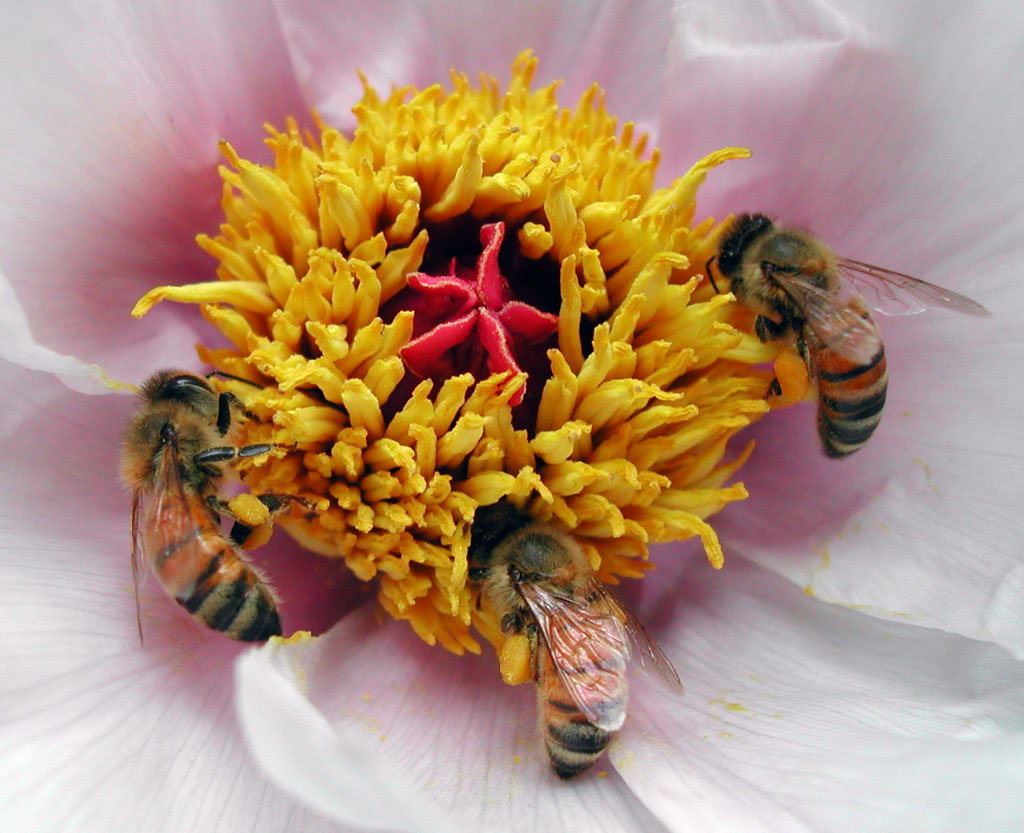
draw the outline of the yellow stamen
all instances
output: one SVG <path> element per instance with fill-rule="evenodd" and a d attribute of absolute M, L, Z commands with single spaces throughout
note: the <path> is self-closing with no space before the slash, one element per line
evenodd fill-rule
<path fill-rule="evenodd" d="M 556 84 L 530 89 L 537 60 L 526 52 L 516 60 L 507 92 L 487 77 L 476 88 L 462 74 L 452 74 L 453 90 L 399 88 L 383 99 L 365 82 L 351 138 L 321 124 L 314 138 L 289 121 L 283 131 L 270 130 L 271 165 L 255 165 L 222 142 L 225 221 L 218 236 L 197 239 L 218 262 L 217 281 L 153 289 L 132 311 L 139 316 L 163 299 L 197 304 L 231 346 L 198 350 L 204 362 L 249 382 L 217 381 L 238 396 L 255 419 L 243 426 L 244 442 L 280 443 L 282 453 L 238 462 L 239 473 L 254 493 L 275 492 L 320 501 L 315 511 L 293 511 L 278 521 L 303 545 L 344 562 L 358 578 L 378 581 L 380 605 L 427 641 L 457 653 L 480 651 L 473 629 L 500 649 L 502 675 L 511 683 L 529 678 L 528 645 L 504 636 L 468 580 L 468 548 L 475 509 L 504 499 L 575 534 L 603 581 L 642 577 L 650 567 L 647 544 L 695 537 L 715 568 L 725 556 L 707 517 L 747 494 L 742 484 L 725 485 L 752 450 L 727 459 L 729 439 L 766 413 L 771 361 L 788 397 L 795 377 L 778 345 L 764 345 L 752 335 L 752 317 L 728 294 L 716 295 L 702 273 L 725 227 L 710 220 L 692 227 L 697 189 L 715 166 L 749 153 L 733 147 L 710 154 L 665 189 L 653 188 L 659 155 L 608 114 L 596 85 L 570 110 L 557 107 Z M 517 248 L 534 288 L 551 298 L 559 319 L 556 337 L 540 349 L 541 379 L 506 372 L 478 380 L 459 369 L 448 379 L 412 379 L 400 353 L 416 334 L 414 312 L 397 303 L 412 272 L 479 253 L 479 226 L 500 221 L 507 229 L 505 245 Z M 525 423 L 509 403 L 526 386 L 539 397 Z M 236 499 L 239 515 L 257 520 L 253 506 Z M 451 250 L 451 236 L 462 234 L 464 249 Z"/>

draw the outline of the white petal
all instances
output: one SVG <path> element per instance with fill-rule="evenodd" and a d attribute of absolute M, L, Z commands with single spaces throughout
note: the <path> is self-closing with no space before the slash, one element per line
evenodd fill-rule
<path fill-rule="evenodd" d="M 819 453 L 814 432 L 814 405 L 801 405 L 762 422 L 753 433 L 760 443 L 750 466 L 741 473 L 753 496 L 723 513 L 717 523 L 727 550 L 744 550 L 762 564 L 782 573 L 824 600 L 853 605 L 874 614 L 991 640 L 1024 657 L 1024 625 L 1018 612 L 1024 604 L 1024 550 L 1019 507 L 1024 506 L 1024 483 L 1019 475 L 1022 433 L 1018 417 L 1024 401 L 1019 369 L 1024 358 L 1018 334 L 1024 329 L 1024 298 L 1018 292 L 991 321 L 979 323 L 939 314 L 887 322 L 890 386 L 885 418 L 869 445 L 846 461 L 827 460 Z"/>
<path fill-rule="evenodd" d="M 366 3 L 343 7 L 323 0 L 278 0 L 278 8 L 297 74 L 308 99 L 333 125 L 352 126 L 351 106 L 362 94 L 353 68 L 360 67 L 381 93 L 392 85 L 448 83 L 450 69 L 467 73 L 474 82 L 481 71 L 506 81 L 513 60 L 521 50 L 532 48 L 540 60 L 538 80 L 564 79 L 566 83 L 560 97 L 563 106 L 574 107 L 576 98 L 595 81 L 607 89 L 609 109 L 624 120 L 637 120 L 645 130 L 654 125 L 661 106 L 663 73 L 671 27 L 671 4 L 665 0 L 582 2 L 544 2 L 466 3 L 438 0 L 431 2 Z"/>
<path fill-rule="evenodd" d="M 641 677 L 631 698 L 631 714 L 610 760 L 647 806 L 671 829 L 715 831 L 757 830 L 844 833 L 849 830 L 1008 831 L 1017 829 L 1024 805 L 1019 786 L 1024 770 L 1024 665 L 994 646 L 937 631 L 886 622 L 815 601 L 771 573 L 735 557 L 723 573 L 714 574 L 698 561 L 667 563 L 659 578 L 675 582 L 675 590 L 653 587 L 639 615 L 664 611 L 648 621 L 681 672 L 687 692 L 678 699 Z"/>
<path fill-rule="evenodd" d="M 418 643 L 401 623 L 384 623 L 368 609 L 351 615 L 318 641 L 270 646 L 242 657 L 238 671 L 240 716 L 255 754 L 273 779 L 332 817 L 350 824 L 406 829 L 500 829 L 509 817 L 532 830 L 587 829 L 751 830 L 837 832 L 852 829 L 951 831 L 974 812 L 977 829 L 1009 831 L 1022 806 L 1013 786 L 1024 773 L 1024 666 L 994 646 L 823 605 L 769 572 L 735 557 L 726 573 L 714 573 L 697 559 L 660 559 L 661 567 L 644 585 L 643 600 L 635 608 L 683 674 L 686 695 L 671 695 L 643 676 L 636 677 L 628 722 L 610 748 L 608 758 L 568 785 L 552 777 L 536 735 L 532 690 L 502 686 L 491 658 L 456 658 Z M 420 809 L 418 824 L 407 824 L 405 806 Z M 622 778 L 601 777 L 610 763 Z"/>
<path fill-rule="evenodd" d="M 96 394 L 110 393 L 111 389 L 104 384 L 102 370 L 96 365 L 87 365 L 73 356 L 59 353 L 36 342 L 31 332 L 27 318 L 8 280 L 0 272 L 0 332 L 5 333 L 0 345 L 0 359 L 27 368 L 53 374 L 71 388 L 80 392 Z"/>
<path fill-rule="evenodd" d="M 129 404 L 122 397 L 88 397 L 74 394 L 48 376 L 0 364 L 0 386 L 9 393 L 0 412 L 0 474 L 6 486 L 0 508 L 0 586 L 4 587 L 0 647 L 4 671 L 0 689 L 0 819 L 4 830 L 97 833 L 125 830 L 207 833 L 210 829 L 327 831 L 336 829 L 266 782 L 248 754 L 236 725 L 232 703 L 232 661 L 242 648 L 197 626 L 150 581 L 141 595 L 146 644 L 139 646 L 129 557 L 128 498 L 117 484 L 116 449 Z M 285 622 L 314 623 L 285 612 Z"/>
<path fill-rule="evenodd" d="M 576 828 L 599 831 L 661 830 L 661 826 L 617 778 L 597 776 L 608 765 L 599 763 L 590 774 L 566 784 L 554 775 L 537 734 L 533 686 L 509 687 L 500 682 L 492 652 L 483 657 L 456 657 L 421 643 L 402 622 L 385 621 L 368 608 L 346 617 L 330 633 L 311 643 L 269 645 L 240 659 L 237 678 L 239 715 L 256 758 L 272 779 L 326 814 L 346 824 L 388 829 L 465 831 L 506 829 L 513 819 L 518 828 L 543 833 Z M 410 807 L 418 814 L 410 823 Z"/>
<path fill-rule="evenodd" d="M 747 479 L 753 498 L 727 511 L 720 526 L 728 548 L 752 552 L 760 563 L 781 573 L 821 598 L 853 605 L 872 614 L 949 630 L 1000 644 L 1018 656 L 1024 656 L 1024 546 L 1019 515 L 1024 498 L 1018 459 L 1020 455 L 1019 398 L 999 380 L 1015 376 L 1021 360 L 1008 348 L 987 361 L 988 369 L 955 364 L 931 385 L 900 389 L 898 370 L 911 377 L 916 371 L 893 349 L 891 399 L 878 437 L 849 461 L 836 462 L 819 458 L 813 437 L 813 409 L 807 405 L 762 430 L 758 463 Z M 963 356 L 982 339 L 967 341 L 961 332 L 962 343 L 933 341 L 936 351 L 948 356 Z M 995 321 L 987 329 L 1011 341 L 1022 325 Z M 795 454 L 804 458 L 798 467 L 793 464 Z"/>
<path fill-rule="evenodd" d="M 882 319 L 891 372 L 885 419 L 869 445 L 848 461 L 825 460 L 817 449 L 812 404 L 775 414 L 754 429 L 760 447 L 741 475 L 754 497 L 727 509 L 717 521 L 727 550 L 741 550 L 827 600 L 864 607 L 871 612 L 997 642 L 1024 657 L 1024 624 L 1016 613 L 1024 597 L 1024 558 L 1018 509 L 1024 504 L 1024 486 L 1016 471 L 1021 445 L 1019 415 L 1024 399 L 1021 375 L 1024 286 L 1018 279 L 1024 236 L 1024 157 L 1006 151 L 1006 138 L 1024 129 L 1024 111 L 1004 105 L 1024 93 L 1019 57 L 1024 17 L 1017 6 L 983 6 L 948 14 L 889 4 L 799 2 L 784 9 L 728 2 L 679 5 L 668 87 L 674 93 L 662 133 L 667 168 L 683 165 L 694 153 L 729 143 L 752 147 L 755 157 L 714 172 L 702 192 L 703 211 L 763 210 L 786 222 L 807 224 L 846 254 L 908 271 L 975 296 L 996 313 L 986 322 L 936 311 L 910 319 Z M 985 49 L 962 48 L 983 41 Z M 703 106 L 706 118 L 691 117 Z"/>
<path fill-rule="evenodd" d="M 762 210 L 809 226 L 854 257 L 931 274 L 947 258 L 991 236 L 1019 244 L 1022 219 L 1010 211 L 1024 200 L 1015 186 L 1024 171 L 1024 159 L 1008 150 L 1006 140 L 1024 127 L 1024 112 L 1004 105 L 1024 93 L 1020 46 L 1024 15 L 1018 5 L 994 3 L 965 9 L 954 3 L 920 5 L 868 2 L 799 0 L 784 7 L 726 1 L 680 3 L 671 54 L 665 127 L 665 174 L 686 166 L 695 154 L 730 144 L 752 148 L 755 157 L 717 171 L 701 194 L 704 211 L 721 215 L 731 211 Z"/>
<path fill-rule="evenodd" d="M 288 114 L 304 117 L 307 109 L 296 88 L 273 8 L 267 2 L 159 5 L 114 2 L 98 5 L 45 4 L 30 14 L 5 14 L 0 30 L 0 64 L 7 80 L 0 91 L 0 115 L 7 131 L 0 153 L 0 264 L 25 309 L 34 337 L 47 348 L 102 364 L 114 377 L 134 380 L 160 365 L 186 362 L 201 324 L 197 310 L 164 305 L 140 323 L 128 316 L 133 303 L 153 285 L 212 277 L 215 264 L 193 241 L 198 231 L 215 232 L 221 215 L 218 140 L 226 137 L 243 153 L 265 160 L 263 122 L 281 123 Z"/>

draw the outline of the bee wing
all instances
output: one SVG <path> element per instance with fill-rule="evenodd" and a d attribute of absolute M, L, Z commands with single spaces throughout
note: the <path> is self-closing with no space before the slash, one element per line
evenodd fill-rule
<path fill-rule="evenodd" d="M 989 312 L 984 306 L 965 296 L 915 277 L 852 259 L 840 257 L 838 263 L 845 282 L 853 285 L 871 306 L 886 315 L 896 316 L 916 314 L 927 309 L 946 309 L 965 314 L 988 317 Z"/>
<path fill-rule="evenodd" d="M 646 671 L 653 674 L 670 688 L 682 691 L 682 683 L 674 666 L 643 625 L 630 610 L 626 607 L 608 590 L 600 585 L 608 603 L 614 606 L 621 615 L 626 631 L 639 663 Z"/>
<path fill-rule="evenodd" d="M 137 625 L 140 641 L 140 645 L 144 644 L 139 592 L 142 553 L 140 540 L 139 525 L 140 514 L 143 502 L 143 490 L 135 490 L 133 494 L 131 514 L 131 530 L 132 546 L 131 561 Z"/>
<path fill-rule="evenodd" d="M 169 554 L 181 551 L 183 546 L 204 547 L 196 519 L 193 515 L 194 508 L 188 497 L 181 477 L 178 451 L 173 443 L 168 443 L 161 449 L 161 458 L 155 472 L 153 488 L 143 491 L 139 499 L 138 552 L 156 571 L 157 576 L 161 577 L 159 567 Z M 190 584 L 176 584 L 172 594 L 179 598 L 187 598 L 195 588 Z"/>
<path fill-rule="evenodd" d="M 523 582 L 518 587 L 536 620 L 559 677 L 570 697 L 588 721 L 601 729 L 611 732 L 620 729 L 626 717 L 626 664 L 629 654 L 628 636 L 624 624 L 611 607 L 602 603 L 606 597 L 601 593 L 596 604 L 586 600 L 592 596 L 589 585 L 580 588 L 582 596 L 554 592 L 534 583 Z"/>
<path fill-rule="evenodd" d="M 842 356 L 860 365 L 867 364 L 877 355 L 883 344 L 879 331 L 869 315 L 862 301 L 856 296 L 845 296 L 825 290 L 799 275 L 778 273 L 775 277 L 797 303 L 808 325 L 819 339 L 830 349 Z"/>

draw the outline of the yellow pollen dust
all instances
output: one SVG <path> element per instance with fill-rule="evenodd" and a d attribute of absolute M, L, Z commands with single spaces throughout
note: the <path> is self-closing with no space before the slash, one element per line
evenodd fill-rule
<path fill-rule="evenodd" d="M 297 506 L 278 520 L 302 545 L 342 561 L 359 579 L 376 581 L 381 606 L 427 641 L 457 653 L 481 650 L 474 629 L 500 650 L 506 642 L 491 611 L 480 609 L 468 579 L 467 551 L 476 507 L 504 499 L 575 534 L 603 582 L 642 577 L 649 568 L 648 544 L 697 537 L 714 568 L 724 561 L 718 538 L 706 518 L 747 494 L 742 484 L 725 485 L 751 452 L 751 444 L 726 460 L 730 438 L 770 410 L 765 397 L 780 347 L 760 344 L 730 294 L 716 294 L 702 273 L 725 226 L 710 219 L 692 226 L 697 191 L 711 168 L 749 153 L 733 147 L 710 154 L 665 188 L 653 187 L 659 152 L 645 153 L 646 139 L 608 115 L 599 86 L 591 87 L 572 110 L 558 107 L 555 84 L 531 89 L 537 60 L 526 52 L 516 60 L 507 90 L 485 75 L 475 87 L 463 74 L 452 73 L 452 90 L 400 88 L 383 98 L 365 82 L 353 136 L 320 124 L 314 136 L 290 121 L 283 132 L 268 127 L 273 161 L 265 166 L 244 159 L 223 142 L 223 223 L 217 236 L 199 235 L 198 244 L 219 262 L 215 281 L 155 288 L 132 311 L 139 317 L 160 300 L 196 303 L 230 346 L 197 349 L 201 360 L 239 380 L 213 381 L 240 397 L 254 418 L 244 426 L 244 443 L 282 443 L 287 452 L 238 462 L 239 474 L 253 492 L 301 495 L 313 509 Z M 481 380 L 462 372 L 440 381 L 410 377 L 399 350 L 413 338 L 414 311 L 381 312 L 427 259 L 439 229 L 469 228 L 465 251 L 479 253 L 479 227 L 502 221 L 506 242 L 549 281 L 558 305 L 557 345 L 540 357 L 548 375 L 538 380 L 539 402 L 525 427 L 508 402 L 527 378 L 496 374 Z M 501 655 L 509 683 L 528 678 L 527 646 L 512 642 Z"/>

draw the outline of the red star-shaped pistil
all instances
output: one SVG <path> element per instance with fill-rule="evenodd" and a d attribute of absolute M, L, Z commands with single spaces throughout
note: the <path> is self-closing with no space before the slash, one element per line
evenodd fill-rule
<path fill-rule="evenodd" d="M 468 370 L 478 379 L 503 371 L 522 372 L 514 352 L 520 344 L 540 344 L 557 330 L 558 317 L 512 298 L 508 283 L 499 270 L 497 259 L 504 235 L 504 222 L 482 226 L 480 234 L 483 250 L 477 261 L 475 275 L 465 268 L 461 276 L 453 258 L 447 274 L 437 276 L 419 272 L 408 275 L 408 284 L 419 296 L 403 300 L 403 308 L 414 310 L 414 337 L 399 353 L 411 372 L 423 378 L 445 379 Z M 522 402 L 526 386 L 517 391 L 509 403 L 514 406 Z"/>

